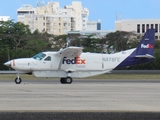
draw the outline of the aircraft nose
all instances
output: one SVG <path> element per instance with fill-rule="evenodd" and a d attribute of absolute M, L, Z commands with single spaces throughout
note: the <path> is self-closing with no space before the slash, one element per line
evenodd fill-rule
<path fill-rule="evenodd" d="M 11 66 L 11 61 L 7 61 L 9 62 L 5 62 L 4 65 L 7 66 Z"/>

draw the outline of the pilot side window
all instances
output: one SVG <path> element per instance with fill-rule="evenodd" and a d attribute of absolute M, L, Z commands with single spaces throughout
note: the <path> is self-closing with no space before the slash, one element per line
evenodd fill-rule
<path fill-rule="evenodd" d="M 49 55 L 48 57 L 43 60 L 45 61 L 51 61 L 51 57 Z"/>
<path fill-rule="evenodd" d="M 43 53 L 38 53 L 40 54 L 35 54 L 37 55 L 33 56 L 33 59 L 40 60 L 42 60 L 46 55 Z"/>

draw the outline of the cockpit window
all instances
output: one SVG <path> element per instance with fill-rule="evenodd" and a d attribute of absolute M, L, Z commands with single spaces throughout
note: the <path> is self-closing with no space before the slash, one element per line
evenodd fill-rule
<path fill-rule="evenodd" d="M 34 56 L 33 57 L 34 59 L 39 60 L 43 59 L 46 55 L 43 53 L 39 53 Z"/>
<path fill-rule="evenodd" d="M 49 55 L 48 57 L 43 60 L 45 61 L 51 61 L 51 57 Z"/>

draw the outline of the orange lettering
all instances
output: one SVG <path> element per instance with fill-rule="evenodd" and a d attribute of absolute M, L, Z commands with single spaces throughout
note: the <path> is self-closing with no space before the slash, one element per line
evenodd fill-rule
<path fill-rule="evenodd" d="M 85 59 L 82 60 L 81 58 L 81 64 L 86 64 L 85 61 Z"/>
<path fill-rule="evenodd" d="M 76 64 L 80 64 L 80 57 L 78 57 L 80 56 L 76 57 Z"/>

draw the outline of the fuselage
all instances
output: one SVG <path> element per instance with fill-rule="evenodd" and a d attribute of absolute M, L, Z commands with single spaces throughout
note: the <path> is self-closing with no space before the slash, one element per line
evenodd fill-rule
<path fill-rule="evenodd" d="M 23 58 L 11 60 L 10 63 L 12 68 L 21 73 L 32 73 L 37 77 L 52 77 L 67 76 L 68 71 L 69 72 L 71 73 L 73 77 L 87 77 L 89 76 L 101 74 L 109 72 L 115 68 L 133 65 L 138 63 L 144 62 L 144 60 L 135 58 L 134 52 L 136 48 L 124 51 L 122 51 L 114 54 L 110 54 L 90 53 L 83 53 L 79 56 L 75 57 L 65 57 L 57 56 L 56 53 L 58 52 L 43 52 L 36 55 L 31 58 Z"/>
<path fill-rule="evenodd" d="M 148 29 L 147 31 L 142 38 L 142 39 L 136 48 L 131 49 L 112 54 L 87 53 L 82 52 L 83 47 L 78 47 L 72 46 L 62 49 L 56 52 L 42 52 L 36 55 L 31 58 L 25 58 L 15 59 L 4 63 L 4 65 L 9 66 L 10 66 L 19 73 L 28 73 L 32 74 L 37 77 L 61 77 L 60 82 L 63 83 L 72 83 L 72 78 L 79 78 L 92 76 L 107 73 L 111 71 L 116 68 L 119 68 L 134 65 L 140 64 L 152 61 L 154 58 L 154 42 L 155 30 L 153 29 Z M 21 80 L 18 73 L 16 80 L 15 78 L 15 82 L 19 84 Z"/>
<path fill-rule="evenodd" d="M 99 70 L 112 69 L 114 68 L 124 60 L 133 50 L 126 52 L 121 52 L 114 54 L 107 54 L 89 53 L 83 53 L 79 56 L 71 58 L 65 57 L 64 56 L 61 60 L 61 57 L 55 55 L 54 56 L 55 52 L 43 52 L 44 55 L 46 55 L 42 58 L 41 59 L 32 57 L 33 58 L 22 58 L 11 60 L 11 67 L 16 70 L 21 71 L 29 71 L 31 72 L 37 70 L 71 70 L 75 71 L 82 70 Z M 59 69 L 59 65 L 61 66 Z"/>

